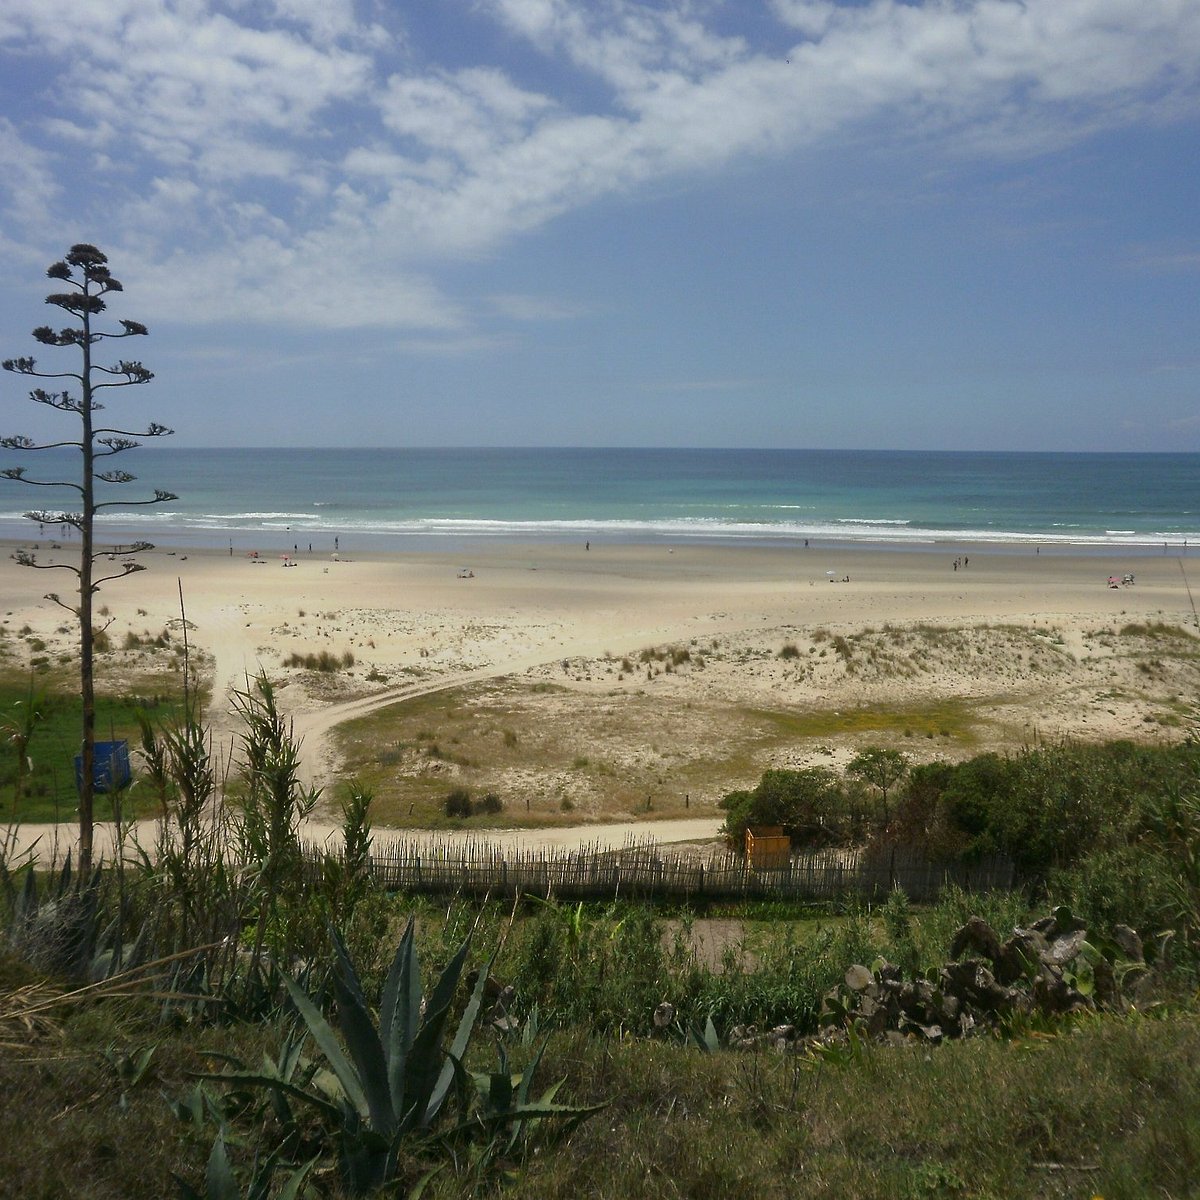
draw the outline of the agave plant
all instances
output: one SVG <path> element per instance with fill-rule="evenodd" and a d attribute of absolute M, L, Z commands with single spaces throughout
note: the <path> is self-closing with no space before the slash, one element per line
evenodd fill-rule
<path fill-rule="evenodd" d="M 204 1192 L 199 1191 L 177 1176 L 180 1200 L 270 1200 L 273 1194 L 276 1200 L 296 1200 L 300 1195 L 306 1178 L 313 1165 L 312 1161 L 302 1165 L 290 1174 L 281 1189 L 273 1190 L 274 1176 L 279 1165 L 277 1154 L 262 1162 L 254 1162 L 244 1191 L 236 1175 L 227 1153 L 223 1134 L 218 1134 L 207 1163 Z"/>
<path fill-rule="evenodd" d="M 228 1083 L 264 1087 L 316 1109 L 335 1134 L 344 1184 L 352 1194 L 362 1195 L 395 1177 L 400 1150 L 410 1141 L 432 1138 L 436 1124 L 452 1094 L 460 1103 L 460 1121 L 450 1136 L 485 1132 L 490 1145 L 499 1145 L 498 1132 L 508 1131 L 503 1147 L 515 1145 L 527 1124 L 547 1117 L 578 1121 L 596 1108 L 577 1109 L 553 1103 L 554 1088 L 534 1104 L 528 1100 L 533 1070 L 514 1076 L 502 1054 L 500 1071 L 476 1078 L 478 1098 L 473 1109 L 469 1102 L 470 1082 L 462 1063 L 480 1014 L 489 972 L 481 970 L 447 1048 L 442 1045 L 471 941 L 468 936 L 427 995 L 423 996 L 413 922 L 410 918 L 387 975 L 377 1022 L 370 1011 L 358 974 L 339 932 L 330 930 L 335 956 L 333 981 L 338 1033 L 313 999 L 295 980 L 285 979 L 291 999 L 330 1070 L 305 1074 L 301 1083 L 281 1069 L 255 1074 L 236 1072 L 211 1077 Z"/>

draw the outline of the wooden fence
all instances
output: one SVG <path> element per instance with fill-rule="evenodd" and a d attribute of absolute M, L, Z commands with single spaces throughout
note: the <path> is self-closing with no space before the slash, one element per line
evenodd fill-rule
<path fill-rule="evenodd" d="M 566 900 L 638 899 L 643 900 L 770 899 L 824 900 L 854 896 L 881 901 L 897 886 L 912 900 L 931 901 L 949 884 L 975 891 L 1010 889 L 1016 883 L 1013 864 L 1008 859 L 991 859 L 968 865 L 937 865 L 892 846 L 867 856 L 860 851 L 821 851 L 793 854 L 786 866 L 769 869 L 748 868 L 742 856 L 727 853 L 702 863 L 654 843 L 630 843 L 617 850 L 596 845 L 573 851 L 506 850 L 484 842 L 397 841 L 372 852 L 370 867 L 377 880 L 388 890 L 483 897 L 523 895 Z M 314 846 L 308 849 L 314 863 L 325 853 Z"/>

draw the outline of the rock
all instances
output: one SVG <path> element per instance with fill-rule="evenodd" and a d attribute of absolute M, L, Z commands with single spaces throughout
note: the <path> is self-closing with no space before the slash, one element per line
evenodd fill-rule
<path fill-rule="evenodd" d="M 1035 979 L 1033 986 L 1033 998 L 1038 1008 L 1044 1012 L 1054 1014 L 1067 1012 L 1078 994 L 1066 984 L 1060 975 L 1047 972 Z"/>
<path fill-rule="evenodd" d="M 752 1024 L 735 1026 L 730 1032 L 728 1042 L 731 1048 L 738 1049 L 751 1049 L 757 1044 L 759 1036 L 757 1026 Z"/>
<path fill-rule="evenodd" d="M 1060 966 L 1070 962 L 1078 955 L 1082 946 L 1086 939 L 1086 929 L 1079 929 L 1057 938 L 1051 943 L 1048 955 L 1043 955 L 1042 961 L 1050 965 Z"/>
<path fill-rule="evenodd" d="M 965 950 L 969 949 L 995 963 L 1000 953 L 1000 940 L 989 924 L 978 916 L 972 916 L 955 934 L 950 947 L 950 958 L 959 959 Z"/>
<path fill-rule="evenodd" d="M 1120 992 L 1112 965 L 1105 958 L 1100 958 L 1093 966 L 1094 988 L 1094 999 L 1098 1005 L 1106 1007 L 1121 1007 L 1121 1001 Z"/>
<path fill-rule="evenodd" d="M 653 1014 L 653 1025 L 656 1030 L 665 1031 L 673 1022 L 675 1018 L 675 1007 L 668 1002 L 664 1001 L 657 1006 Z"/>
<path fill-rule="evenodd" d="M 984 969 L 981 959 L 965 959 L 960 962 L 948 963 L 941 969 L 940 976 L 943 982 L 944 989 L 957 994 L 973 989 L 978 971 Z"/>
<path fill-rule="evenodd" d="M 1030 974 L 1042 960 L 1042 956 L 1049 952 L 1049 944 L 1043 934 L 1034 929 L 1022 929 L 1018 928 L 1001 948 L 999 957 L 995 964 L 997 977 L 1003 984 L 1012 984 Z"/>
<path fill-rule="evenodd" d="M 874 976 L 870 970 L 864 966 L 855 963 L 845 973 L 846 986 L 853 992 L 864 992 L 874 981 Z"/>
<path fill-rule="evenodd" d="M 1113 929 L 1113 939 L 1125 957 L 1136 962 L 1144 962 L 1144 946 L 1142 940 L 1134 929 L 1126 925 L 1118 924 Z"/>
<path fill-rule="evenodd" d="M 785 1053 L 794 1048 L 796 1037 L 795 1027 L 791 1025 L 781 1025 L 772 1029 L 767 1036 L 768 1042 L 772 1049 L 778 1053 Z"/>

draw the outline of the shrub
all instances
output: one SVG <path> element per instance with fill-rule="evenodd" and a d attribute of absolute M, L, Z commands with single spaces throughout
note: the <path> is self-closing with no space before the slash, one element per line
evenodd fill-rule
<path fill-rule="evenodd" d="M 451 817 L 469 818 L 472 814 L 473 808 L 469 792 L 462 788 L 455 788 L 448 793 L 444 803 L 446 815 Z"/>
<path fill-rule="evenodd" d="M 826 767 L 814 767 L 800 770 L 776 769 L 765 772 L 753 792 L 732 791 L 719 802 L 728 814 L 723 829 L 726 838 L 734 847 L 742 844 L 746 828 L 752 825 L 780 826 L 798 845 L 817 846 L 844 841 L 848 833 L 846 794 L 837 775 Z"/>

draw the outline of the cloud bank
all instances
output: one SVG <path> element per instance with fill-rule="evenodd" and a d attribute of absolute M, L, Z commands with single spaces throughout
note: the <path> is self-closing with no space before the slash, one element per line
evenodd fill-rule
<path fill-rule="evenodd" d="M 1195 116 L 1200 98 L 1200 6 L 1192 0 L 930 0 L 924 3 L 773 0 L 758 7 L 682 0 L 653 4 L 619 0 L 462 0 L 454 49 L 427 43 L 383 6 L 335 0 L 7 0 L 0 17 L 7 115 L 0 123 L 0 209 L 10 251 L 60 254 L 64 228 L 99 240 L 157 319 L 401 330 L 410 334 L 463 336 L 473 319 L 439 279 L 442 267 L 496 253 L 530 230 L 605 199 L 629 200 L 665 181 L 677 186 L 749 160 L 812 154 L 852 136 L 866 146 L 910 142 L 947 160 L 1035 155 L 1078 142 L 1100 131 Z M 537 312 L 543 300 L 510 296 L 490 303 L 518 315 Z"/>

